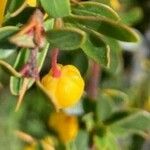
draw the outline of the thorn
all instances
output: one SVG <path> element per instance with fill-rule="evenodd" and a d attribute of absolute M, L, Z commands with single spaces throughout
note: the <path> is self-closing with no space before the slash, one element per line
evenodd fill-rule
<path fill-rule="evenodd" d="M 21 90 L 19 92 L 19 97 L 16 105 L 15 112 L 17 112 L 18 111 L 20 107 L 25 94 L 28 86 L 29 80 L 28 78 L 24 78 L 24 79 Z"/>

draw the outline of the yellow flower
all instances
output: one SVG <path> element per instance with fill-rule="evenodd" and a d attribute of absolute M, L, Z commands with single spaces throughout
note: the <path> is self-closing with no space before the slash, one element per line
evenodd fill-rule
<path fill-rule="evenodd" d="M 36 7 L 37 3 L 37 1 L 35 0 L 27 0 L 27 4 L 32 7 Z"/>
<path fill-rule="evenodd" d="M 0 27 L 2 25 L 3 21 L 4 14 L 7 1 L 8 0 L 1 0 L 0 9 Z"/>
<path fill-rule="evenodd" d="M 84 81 L 81 76 L 79 71 L 75 66 L 71 65 L 61 66 L 63 65 L 58 65 L 59 69 L 60 69 L 60 73 L 61 73 L 59 77 L 53 77 L 52 74 L 52 70 L 46 75 L 43 78 L 41 82 L 49 94 L 51 95 L 53 103 L 54 103 L 57 109 L 64 108 L 72 106 L 77 103 L 80 99 L 82 95 L 84 88 Z"/>
<path fill-rule="evenodd" d="M 57 132 L 59 137 L 63 143 L 65 143 L 75 139 L 77 135 L 78 131 L 78 120 L 76 116 L 74 116 L 68 115 L 63 112 L 59 112 L 57 113 L 53 113 L 50 115 L 49 122 L 48 122 L 50 127 L 51 127 Z"/>

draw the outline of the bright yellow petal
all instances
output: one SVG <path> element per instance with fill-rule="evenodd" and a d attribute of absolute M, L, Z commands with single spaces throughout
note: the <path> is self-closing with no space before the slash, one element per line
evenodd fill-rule
<path fill-rule="evenodd" d="M 2 25 L 4 14 L 7 1 L 8 0 L 1 0 L 0 5 L 0 27 Z"/>
<path fill-rule="evenodd" d="M 54 104 L 56 104 L 57 109 L 63 108 L 70 107 L 76 104 L 80 99 L 83 93 L 84 89 L 84 81 L 80 74 L 79 70 L 74 66 L 72 65 L 65 65 L 67 66 L 62 66 L 60 69 L 61 73 L 60 77 L 56 77 L 58 78 L 52 76 L 52 71 L 51 69 L 50 73 L 44 76 L 41 82 L 45 88 L 49 93 L 52 96 Z"/>

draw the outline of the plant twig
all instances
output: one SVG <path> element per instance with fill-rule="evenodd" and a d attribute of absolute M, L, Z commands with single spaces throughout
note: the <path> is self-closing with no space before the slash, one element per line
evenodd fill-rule
<path fill-rule="evenodd" d="M 90 75 L 89 80 L 87 84 L 87 93 L 90 98 L 95 99 L 97 97 L 98 91 L 98 86 L 100 78 L 100 65 L 93 61 L 92 63 Z"/>
<path fill-rule="evenodd" d="M 51 61 L 52 75 L 55 77 L 59 77 L 61 73 L 59 68 L 57 64 L 57 60 L 59 52 L 59 48 L 53 48 L 52 51 L 51 57 Z M 62 28 L 63 24 L 62 19 L 61 18 L 57 18 L 55 21 L 54 28 L 56 29 L 58 29 Z"/>
<path fill-rule="evenodd" d="M 29 81 L 29 79 L 28 78 L 24 78 L 22 87 L 20 91 L 19 92 L 19 96 L 15 110 L 17 112 L 19 109 L 25 94 L 28 87 Z"/>

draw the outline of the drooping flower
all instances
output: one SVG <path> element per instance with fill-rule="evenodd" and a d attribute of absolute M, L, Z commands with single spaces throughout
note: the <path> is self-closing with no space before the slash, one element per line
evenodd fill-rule
<path fill-rule="evenodd" d="M 63 108 L 69 107 L 75 105 L 80 99 L 83 93 L 84 89 L 84 81 L 80 74 L 79 70 L 74 66 L 72 65 L 65 65 L 67 66 L 58 65 L 58 66 L 60 70 L 60 76 L 58 77 L 54 77 L 53 75 L 52 68 L 50 71 L 47 75 L 44 76 L 41 82 L 49 94 L 51 95 L 52 99 L 53 102 L 58 109 Z"/>

